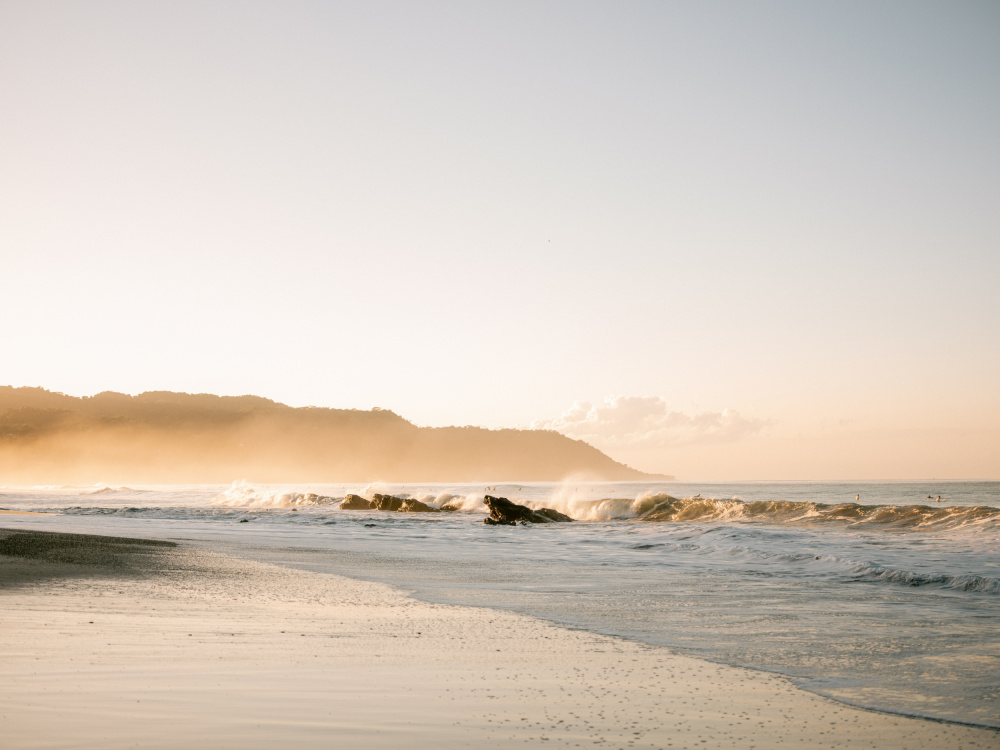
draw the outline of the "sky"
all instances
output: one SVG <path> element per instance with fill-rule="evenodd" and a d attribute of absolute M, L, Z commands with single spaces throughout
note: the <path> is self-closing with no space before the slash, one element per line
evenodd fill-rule
<path fill-rule="evenodd" d="M 937 478 L 1000 478 L 1000 4 L 993 2 L 388 2 L 102 2 L 0 1 L 0 383 L 80 394 L 158 390 L 261 395 L 295 406 L 391 409 L 417 424 L 552 428 L 585 440 L 634 467 L 693 480 Z"/>

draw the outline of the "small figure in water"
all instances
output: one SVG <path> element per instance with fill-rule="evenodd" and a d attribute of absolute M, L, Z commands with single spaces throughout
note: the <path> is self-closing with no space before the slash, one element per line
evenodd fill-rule
<path fill-rule="evenodd" d="M 936 502 L 942 502 L 942 499 L 940 495 L 938 495 L 936 499 Z"/>
<path fill-rule="evenodd" d="M 859 503 L 860 500 L 860 496 L 859 492 L 856 496 L 855 503 Z"/>

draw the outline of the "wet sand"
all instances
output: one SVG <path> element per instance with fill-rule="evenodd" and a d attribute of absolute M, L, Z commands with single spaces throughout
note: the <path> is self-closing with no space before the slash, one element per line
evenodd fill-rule
<path fill-rule="evenodd" d="M 798 690 L 785 678 L 698 661 L 657 648 L 565 628 L 507 612 L 423 603 L 385 585 L 274 566 L 169 543 L 64 534 L 0 530 L 0 729 L 5 748 L 126 747 L 272 748 L 277 746 L 375 748 L 434 747 L 775 748 L 999 748 L 999 732 L 861 711 Z"/>

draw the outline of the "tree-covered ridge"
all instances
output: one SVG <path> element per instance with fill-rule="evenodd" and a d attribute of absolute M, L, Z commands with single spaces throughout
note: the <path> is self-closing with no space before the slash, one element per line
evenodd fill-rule
<path fill-rule="evenodd" d="M 444 481 L 513 480 L 560 480 L 568 477 L 613 480 L 648 478 L 644 474 L 612 460 L 594 447 L 552 431 L 450 427 L 418 427 L 391 411 L 292 407 L 257 396 L 224 396 L 153 391 L 134 396 L 106 391 L 90 397 L 75 397 L 42 389 L 0 386 L 0 484 L 97 481 L 160 482 L 228 482 L 243 477 L 272 482 Z"/>

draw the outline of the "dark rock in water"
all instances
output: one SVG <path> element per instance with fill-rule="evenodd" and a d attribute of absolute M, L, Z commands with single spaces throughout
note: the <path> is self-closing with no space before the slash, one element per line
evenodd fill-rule
<path fill-rule="evenodd" d="M 369 528 L 377 527 L 376 526 L 376 524 L 372 523 L 368 523 L 364 524 L 364 527 Z"/>
<path fill-rule="evenodd" d="M 357 495 L 351 494 L 347 495 L 339 507 L 343 510 L 376 510 L 394 512 L 428 512 L 435 513 L 440 511 L 420 501 L 413 499 L 404 499 L 393 496 L 375 493 L 371 501 Z"/>
<path fill-rule="evenodd" d="M 372 503 L 363 497 L 353 494 L 348 494 L 341 503 L 339 507 L 344 510 L 370 510 L 372 507 Z"/>
<path fill-rule="evenodd" d="M 423 512 L 438 513 L 440 510 L 415 499 L 404 499 L 399 510 L 402 512 Z"/>
<path fill-rule="evenodd" d="M 517 521 L 496 520 L 491 517 L 484 518 L 484 524 L 489 525 L 517 525 Z"/>
<path fill-rule="evenodd" d="M 450 504 L 446 504 L 441 507 L 440 511 L 451 512 L 456 512 L 462 509 L 458 506 Z"/>
<path fill-rule="evenodd" d="M 400 498 L 392 496 L 375 493 L 370 505 L 372 509 L 387 511 L 400 511 L 404 501 Z"/>
<path fill-rule="evenodd" d="M 483 521 L 489 525 L 515 525 L 519 523 L 541 523 L 574 521 L 570 517 L 552 509 L 544 508 L 536 511 L 526 506 L 516 504 L 507 499 L 486 495 L 484 501 L 490 511 L 490 517 Z"/>
<path fill-rule="evenodd" d="M 248 523 L 249 521 L 249 519 L 245 518 L 241 519 L 240 519 L 239 523 Z"/>

